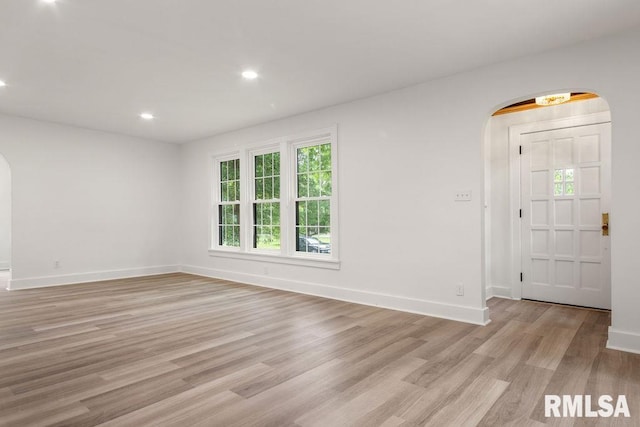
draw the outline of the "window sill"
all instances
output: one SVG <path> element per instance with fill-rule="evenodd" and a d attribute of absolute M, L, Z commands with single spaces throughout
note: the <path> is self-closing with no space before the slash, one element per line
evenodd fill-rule
<path fill-rule="evenodd" d="M 226 250 L 213 249 L 209 249 L 209 256 L 224 258 L 239 259 L 251 261 L 264 262 L 302 266 L 336 270 L 340 270 L 340 261 L 333 259 L 314 258 L 307 256 L 289 256 L 264 253 L 243 252 Z"/>

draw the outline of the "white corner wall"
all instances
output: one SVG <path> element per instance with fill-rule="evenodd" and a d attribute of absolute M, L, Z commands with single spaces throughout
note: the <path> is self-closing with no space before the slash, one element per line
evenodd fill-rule
<path fill-rule="evenodd" d="M 489 237 L 486 246 L 488 256 L 487 268 L 489 272 L 487 283 L 487 296 L 512 297 L 512 288 L 515 282 L 520 280 L 511 272 L 512 260 L 511 214 L 509 141 L 509 128 L 513 126 L 591 114 L 609 111 L 609 105 L 602 97 L 583 101 L 495 116 L 490 119 L 487 126 L 487 134 L 485 142 L 488 172 L 486 176 L 488 191 L 486 200 L 488 207 L 487 224 Z"/>
<path fill-rule="evenodd" d="M 13 205 L 12 226 L 12 278 L 8 286 L 12 289 L 73 283 L 172 271 L 178 270 L 178 230 L 179 146 L 83 129 L 0 115 L 0 152 L 7 160 L 11 168 Z"/>
<path fill-rule="evenodd" d="M 640 233 L 639 199 L 640 181 L 640 146 L 637 142 L 637 94 L 640 90 L 640 30 L 475 70 L 386 94 L 269 123 L 186 144 L 183 148 L 183 263 L 187 271 L 344 299 L 405 309 L 480 323 L 486 321 L 484 276 L 483 229 L 484 160 L 483 143 L 488 119 L 496 109 L 527 97 L 558 90 L 597 92 L 609 102 L 613 121 L 613 177 L 612 242 L 613 322 L 609 345 L 640 351 L 640 289 L 637 285 L 640 269 L 636 254 Z M 208 254 L 209 197 L 211 173 L 209 155 L 212 151 L 328 126 L 338 124 L 340 181 L 341 269 L 337 271 L 286 265 L 269 265 L 269 276 L 263 274 L 264 263 L 212 257 Z M 474 200 L 465 203 L 452 201 L 456 190 L 472 190 Z M 457 298 L 455 291 L 457 282 L 465 285 L 465 295 Z"/>
<path fill-rule="evenodd" d="M 11 176 L 9 166 L 4 157 L 0 155 L 0 270 L 10 269 L 11 243 Z"/>

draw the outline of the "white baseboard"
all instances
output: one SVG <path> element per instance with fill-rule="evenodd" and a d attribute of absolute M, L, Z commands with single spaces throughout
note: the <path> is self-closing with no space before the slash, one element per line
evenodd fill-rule
<path fill-rule="evenodd" d="M 618 330 L 610 326 L 608 332 L 608 339 L 606 347 L 610 349 L 640 354 L 640 334 Z"/>
<path fill-rule="evenodd" d="M 510 287 L 498 286 L 489 286 L 486 290 L 486 298 L 487 300 L 493 297 L 512 299 L 512 291 Z"/>
<path fill-rule="evenodd" d="M 37 288 L 82 283 L 144 276 L 177 272 L 181 271 L 179 265 L 171 265 L 167 266 L 158 266 L 129 269 L 94 272 L 52 276 L 15 279 L 10 279 L 6 290 L 15 290 Z"/>
<path fill-rule="evenodd" d="M 459 321 L 486 326 L 490 321 L 488 308 L 475 308 L 391 295 L 337 287 L 313 283 L 283 279 L 231 271 L 185 265 L 181 267 L 183 272 L 208 277 L 234 281 L 259 286 L 334 299 L 348 302 L 385 308 Z"/>

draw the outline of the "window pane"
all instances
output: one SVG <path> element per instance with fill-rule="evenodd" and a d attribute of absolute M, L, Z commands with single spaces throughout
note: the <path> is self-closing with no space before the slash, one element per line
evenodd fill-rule
<path fill-rule="evenodd" d="M 236 200 L 236 194 L 235 181 L 230 181 L 226 183 L 227 185 L 227 195 L 225 200 L 228 201 L 232 201 Z"/>
<path fill-rule="evenodd" d="M 305 172 L 304 174 L 298 174 L 298 189 L 297 193 L 299 198 L 308 197 L 309 195 L 308 180 L 308 176 Z"/>
<path fill-rule="evenodd" d="M 321 170 L 326 171 L 330 171 L 331 169 L 331 145 L 329 144 L 324 144 L 320 146 L 321 162 Z"/>
<path fill-rule="evenodd" d="M 310 173 L 307 177 L 309 184 L 309 197 L 320 197 L 320 172 L 313 172 L 315 173 Z"/>
<path fill-rule="evenodd" d="M 273 152 L 274 168 L 274 175 L 280 175 L 280 153 L 278 152 L 274 153 Z"/>
<path fill-rule="evenodd" d="M 572 169 L 566 169 L 565 172 L 566 181 L 569 182 L 575 181 L 574 180 L 574 170 Z"/>
<path fill-rule="evenodd" d="M 220 181 L 223 182 L 227 180 L 228 178 L 228 162 L 221 162 L 220 165 Z"/>
<path fill-rule="evenodd" d="M 259 178 L 264 176 L 263 157 L 264 156 L 255 156 L 255 178 Z"/>
<path fill-rule="evenodd" d="M 311 146 L 313 147 L 309 147 L 309 170 L 312 171 L 319 171 L 321 163 L 320 162 L 320 150 L 319 146 Z"/>
<path fill-rule="evenodd" d="M 259 225 L 263 224 L 262 216 L 262 212 L 261 205 L 257 204 L 254 204 L 254 213 L 255 211 L 254 218 L 254 225 Z"/>
<path fill-rule="evenodd" d="M 314 225 L 314 226 L 319 224 L 319 215 L 318 217 L 319 211 L 318 213 L 319 209 L 318 201 L 307 202 L 307 225 Z"/>
<path fill-rule="evenodd" d="M 296 201 L 296 245 L 297 251 L 302 252 L 331 253 L 330 214 L 330 200 L 326 200 L 332 195 L 331 148 L 331 143 L 326 143 L 297 149 L 297 199 L 304 199 Z"/>
<path fill-rule="evenodd" d="M 271 225 L 272 223 L 271 207 L 271 203 L 264 203 L 263 205 L 262 203 L 263 209 L 263 221 L 265 225 Z"/>
<path fill-rule="evenodd" d="M 310 150 L 306 147 L 302 148 L 297 149 L 297 169 L 298 173 L 303 173 L 308 171 L 309 169 L 309 156 L 308 151 Z"/>
<path fill-rule="evenodd" d="M 238 247 L 240 246 L 239 230 L 239 226 L 224 225 L 219 227 L 220 238 L 219 242 L 221 246 Z"/>
<path fill-rule="evenodd" d="M 562 182 L 563 180 L 563 170 L 559 169 L 561 170 L 555 170 L 554 177 L 554 182 Z"/>
<path fill-rule="evenodd" d="M 264 155 L 264 167 L 265 171 L 264 176 L 273 176 L 273 163 L 272 154 L 268 154 Z"/>
<path fill-rule="evenodd" d="M 296 202 L 296 225 L 299 226 L 305 226 L 307 223 L 307 203 L 309 202 L 303 201 L 298 201 L 300 202 Z"/>
<path fill-rule="evenodd" d="M 226 182 L 221 182 L 220 187 L 220 193 L 221 201 L 228 201 L 228 183 Z"/>
<path fill-rule="evenodd" d="M 239 159 L 237 159 L 233 161 L 234 163 L 234 180 L 239 180 L 240 178 L 240 170 Z"/>
<path fill-rule="evenodd" d="M 280 203 L 276 202 L 266 202 L 264 203 L 258 203 L 254 204 L 254 210 L 256 213 L 254 220 L 254 247 L 260 249 L 280 249 L 280 224 L 279 219 Z"/>
<path fill-rule="evenodd" d="M 235 217 L 234 212 L 233 205 L 226 205 L 225 208 L 225 213 L 224 224 L 235 224 Z"/>
<path fill-rule="evenodd" d="M 561 183 L 555 183 L 554 186 L 554 195 L 557 196 L 562 196 L 563 194 L 563 184 Z"/>
<path fill-rule="evenodd" d="M 324 171 L 326 172 L 321 172 L 320 179 L 320 191 L 322 196 L 330 196 L 332 191 L 331 173 L 329 170 L 328 172 Z"/>
<path fill-rule="evenodd" d="M 264 179 L 260 178 L 255 180 L 255 198 L 258 200 L 264 199 Z"/>
<path fill-rule="evenodd" d="M 220 162 L 220 201 L 238 201 L 240 197 L 239 168 L 239 159 Z"/>
<path fill-rule="evenodd" d="M 311 201 L 300 201 L 296 202 L 296 248 L 297 252 L 331 253 L 330 222 L 330 201 L 326 200 L 313 200 Z"/>
<path fill-rule="evenodd" d="M 330 201 L 326 200 L 322 200 L 318 202 L 319 206 L 319 218 L 318 225 L 323 226 L 328 228 L 330 225 L 330 214 L 331 216 L 330 208 Z"/>
<path fill-rule="evenodd" d="M 239 204 L 234 204 L 233 207 L 233 224 L 239 225 L 240 223 L 240 208 Z"/>
<path fill-rule="evenodd" d="M 565 194 L 568 195 L 574 195 L 574 183 L 572 182 L 568 182 L 566 183 L 565 184 Z"/>
<path fill-rule="evenodd" d="M 330 228 L 328 227 L 320 227 L 319 230 L 318 238 L 322 241 L 330 244 L 331 243 L 331 239 Z"/>
<path fill-rule="evenodd" d="M 239 236 L 240 227 L 238 226 L 234 226 L 232 227 L 233 231 L 233 246 L 238 247 L 240 246 L 240 234 Z"/>
<path fill-rule="evenodd" d="M 228 180 L 235 180 L 236 173 L 235 166 L 235 161 L 233 160 L 231 160 L 227 162 L 228 164 Z"/>
<path fill-rule="evenodd" d="M 273 178 L 269 177 L 268 177 L 264 179 L 265 190 L 264 188 L 264 199 L 268 200 L 273 198 Z"/>
<path fill-rule="evenodd" d="M 255 190 L 255 200 L 265 200 L 278 199 L 280 196 L 280 152 L 275 152 L 262 155 L 255 156 L 255 167 L 256 167 L 254 184 Z"/>
<path fill-rule="evenodd" d="M 274 179 L 273 188 L 273 198 L 275 199 L 279 199 L 280 197 L 280 181 L 279 177 L 275 177 Z"/>

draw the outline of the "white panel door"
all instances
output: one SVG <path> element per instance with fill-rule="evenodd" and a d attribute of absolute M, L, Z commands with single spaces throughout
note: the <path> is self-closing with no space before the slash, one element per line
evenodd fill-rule
<path fill-rule="evenodd" d="M 602 213 L 609 213 L 610 189 L 610 123 L 604 123 L 521 135 L 522 153 L 521 157 L 522 247 L 522 297 L 530 299 L 609 309 L 611 304 L 609 237 L 602 235 Z"/>

